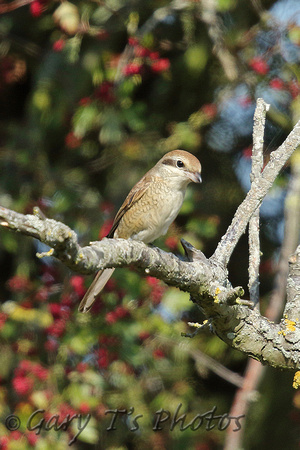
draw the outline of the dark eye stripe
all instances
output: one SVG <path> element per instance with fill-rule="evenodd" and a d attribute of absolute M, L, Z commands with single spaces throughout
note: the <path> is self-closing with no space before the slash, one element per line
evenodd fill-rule
<path fill-rule="evenodd" d="M 162 162 L 162 163 L 166 165 L 176 166 L 176 161 L 170 158 L 166 159 Z"/>

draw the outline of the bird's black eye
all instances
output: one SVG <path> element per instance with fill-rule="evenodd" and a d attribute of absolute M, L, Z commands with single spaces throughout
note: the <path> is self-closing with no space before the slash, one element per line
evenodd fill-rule
<path fill-rule="evenodd" d="M 177 162 L 177 167 L 181 168 L 185 166 L 184 165 L 183 161 L 179 160 Z"/>

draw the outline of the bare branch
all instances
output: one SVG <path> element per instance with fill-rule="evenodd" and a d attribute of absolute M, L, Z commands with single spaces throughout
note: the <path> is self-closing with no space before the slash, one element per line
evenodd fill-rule
<path fill-rule="evenodd" d="M 275 308 L 281 312 L 283 308 L 282 305 L 286 296 L 286 287 L 289 268 L 288 260 L 290 255 L 294 253 L 297 246 L 300 241 L 300 150 L 296 151 L 291 159 L 291 176 L 288 190 L 285 202 L 285 209 L 284 213 L 285 217 L 285 228 L 284 237 L 281 249 L 277 272 L 274 284 L 275 288 L 272 294 L 268 308 Z"/>
<path fill-rule="evenodd" d="M 292 167 L 292 175 L 285 203 L 285 231 L 282 245 L 278 272 L 275 281 L 275 290 L 268 305 L 265 315 L 269 320 L 276 321 L 282 312 L 286 291 L 287 278 L 289 270 L 288 258 L 293 252 L 299 240 L 300 222 L 300 169 L 300 163 L 297 164 L 297 157 L 292 157 L 291 165 Z M 230 412 L 230 416 L 247 415 L 249 407 L 258 394 L 256 390 L 265 372 L 266 366 L 262 366 L 259 362 L 253 359 L 249 359 L 244 375 L 244 381 L 240 389 L 237 390 Z M 226 435 L 225 450 L 240 449 L 244 430 L 240 430 L 240 433 L 236 433 L 229 427 Z M 288 301 L 289 309 L 293 310 L 295 306 L 293 301 Z M 292 290 L 288 292 L 292 299 L 296 296 Z M 289 311 L 286 311 L 288 320 L 293 318 L 289 315 Z M 295 308 L 298 314 L 298 307 Z"/>
<path fill-rule="evenodd" d="M 29 4 L 33 2 L 35 0 L 15 0 L 7 4 L 0 4 L 0 14 L 4 14 L 5 13 L 10 12 L 23 6 Z"/>
<path fill-rule="evenodd" d="M 208 34 L 212 41 L 214 45 L 213 50 L 220 62 L 228 79 L 231 81 L 235 81 L 238 77 L 239 73 L 235 58 L 229 51 L 224 42 L 224 38 L 223 25 L 217 13 L 217 4 L 216 0 L 202 0 L 200 5 L 201 9 L 201 18 L 203 22 L 207 25 L 208 30 Z"/>
<path fill-rule="evenodd" d="M 221 239 L 214 254 L 211 259 L 215 260 L 222 264 L 226 267 L 233 251 L 242 234 L 245 232 L 248 222 L 253 214 L 260 205 L 262 201 L 270 189 L 280 171 L 291 156 L 296 148 L 300 145 L 300 121 L 298 121 L 294 128 L 283 143 L 277 150 L 272 152 L 270 160 L 264 169 L 261 175 L 255 179 L 245 199 L 238 208 L 232 221 L 225 234 Z"/>
<path fill-rule="evenodd" d="M 218 376 L 230 383 L 238 387 L 242 386 L 243 381 L 243 377 L 237 373 L 232 371 L 214 359 L 199 350 L 193 348 L 185 342 L 180 342 L 177 340 L 164 336 L 158 335 L 155 339 L 160 343 L 164 345 L 168 345 L 174 347 L 180 344 L 181 347 L 184 353 L 188 353 L 195 362 L 195 363 L 201 367 L 202 371 L 205 370 L 206 372 L 210 371 L 214 373 Z"/>
<path fill-rule="evenodd" d="M 300 318 L 300 244 L 296 250 L 295 254 L 290 257 L 289 262 L 289 275 L 287 279 L 287 301 L 286 306 L 284 312 L 284 316 L 285 320 L 289 322 L 291 326 L 299 326 Z"/>
<path fill-rule="evenodd" d="M 254 304 L 259 305 L 259 277 L 260 255 L 260 243 L 259 232 L 260 228 L 259 211 L 259 206 L 250 219 L 249 224 L 249 287 L 250 299 Z M 255 179 L 260 176 L 263 168 L 263 154 L 264 134 L 266 113 L 269 107 L 262 99 L 258 99 L 254 117 L 253 139 L 252 160 L 252 170 L 250 176 L 251 183 L 253 183 Z"/>
<path fill-rule="evenodd" d="M 0 225 L 20 233 L 36 238 L 53 249 L 51 255 L 62 261 L 65 265 L 73 270 L 86 274 L 95 272 L 101 268 L 134 266 L 149 275 L 156 276 L 171 285 L 176 285 L 186 291 L 193 292 L 201 279 L 205 282 L 211 275 L 206 262 L 200 266 L 200 262 L 195 263 L 182 261 L 174 255 L 163 251 L 155 247 L 149 247 L 141 241 L 118 239 L 105 239 L 92 243 L 84 248 L 79 246 L 76 233 L 63 223 L 50 219 L 44 219 L 36 215 L 24 215 L 0 206 Z"/>

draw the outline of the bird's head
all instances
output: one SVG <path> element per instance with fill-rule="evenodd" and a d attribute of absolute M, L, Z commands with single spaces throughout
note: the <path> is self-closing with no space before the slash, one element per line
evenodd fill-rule
<path fill-rule="evenodd" d="M 180 150 L 175 150 L 165 154 L 158 162 L 155 166 L 164 177 L 169 177 L 176 178 L 180 184 L 186 185 L 192 181 L 193 182 L 198 183 L 202 182 L 201 173 L 201 165 L 199 161 L 195 156 L 190 153 L 186 151 Z"/>

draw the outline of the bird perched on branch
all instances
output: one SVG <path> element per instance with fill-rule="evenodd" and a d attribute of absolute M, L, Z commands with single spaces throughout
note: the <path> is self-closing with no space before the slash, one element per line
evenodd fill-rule
<path fill-rule="evenodd" d="M 201 183 L 201 165 L 198 159 L 190 153 L 182 150 L 176 150 L 167 153 L 159 160 L 155 166 L 146 173 L 136 185 L 132 188 L 118 212 L 115 218 L 111 229 L 107 237 L 140 240 L 147 244 L 153 241 L 166 233 L 170 225 L 176 217 L 182 205 L 187 187 L 190 182 Z M 112 275 L 114 268 L 108 268 L 98 271 L 91 285 L 84 296 L 79 306 L 79 312 L 89 312 L 96 298 Z"/>

